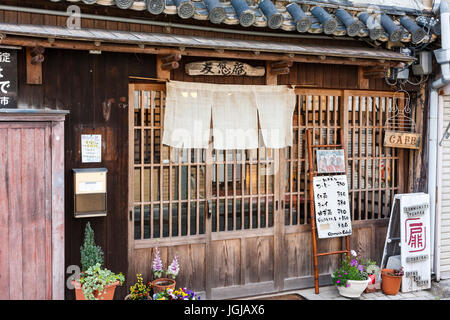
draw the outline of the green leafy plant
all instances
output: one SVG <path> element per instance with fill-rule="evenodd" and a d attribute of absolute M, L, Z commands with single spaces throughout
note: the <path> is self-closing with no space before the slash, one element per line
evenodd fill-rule
<path fill-rule="evenodd" d="M 109 285 L 113 284 L 117 281 L 119 281 L 119 285 L 122 285 L 125 279 L 122 273 L 116 274 L 111 271 L 107 269 L 103 269 L 99 263 L 89 267 L 89 268 L 81 274 L 79 281 L 81 285 L 84 296 L 86 300 L 98 300 L 103 298 L 101 296 L 104 289 Z M 96 292 L 99 297 L 98 299 L 95 295 Z"/>
<path fill-rule="evenodd" d="M 348 280 L 368 280 L 368 275 L 367 268 L 370 266 L 375 265 L 375 262 L 369 259 L 365 259 L 361 257 L 357 257 L 356 252 L 352 250 L 350 257 L 345 256 L 345 258 L 341 260 L 340 266 L 332 275 L 332 283 L 338 286 L 342 286 L 349 287 Z"/>
<path fill-rule="evenodd" d="M 130 287 L 130 291 L 129 300 L 151 300 L 151 296 L 150 292 L 152 288 L 152 283 L 147 281 L 147 285 L 143 283 L 143 279 L 141 274 L 137 274 L 137 281 L 134 285 Z"/>
<path fill-rule="evenodd" d="M 89 222 L 85 226 L 85 231 L 84 244 L 80 247 L 81 259 L 82 271 L 88 270 L 89 268 L 99 263 L 102 268 L 103 264 L 103 258 L 104 254 L 101 247 L 95 244 L 94 236 L 94 232 Z"/>

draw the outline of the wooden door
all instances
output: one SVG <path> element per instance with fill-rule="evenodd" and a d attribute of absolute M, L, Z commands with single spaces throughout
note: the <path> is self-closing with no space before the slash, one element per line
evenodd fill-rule
<path fill-rule="evenodd" d="M 22 113 L 18 112 L 0 113 L 0 283 L 0 300 L 56 300 L 64 299 L 64 177 L 64 129 L 63 124 L 64 116 L 44 114 L 40 120 L 39 110 Z"/>
<path fill-rule="evenodd" d="M 206 150 L 177 149 L 162 145 L 163 124 L 165 105 L 165 85 L 157 84 L 149 85 L 131 84 L 129 92 L 129 239 L 129 265 L 128 278 L 129 286 L 136 282 L 136 273 L 142 274 L 145 282 L 152 280 L 152 260 L 157 246 L 166 269 L 176 253 L 179 258 L 181 269 L 180 274 L 177 278 L 177 283 L 199 292 L 205 292 L 206 273 L 205 268 L 208 233 L 210 229 L 206 228 L 206 212 L 207 208 L 206 195 Z"/>
<path fill-rule="evenodd" d="M 408 151 L 383 147 L 383 135 L 390 119 L 395 118 L 395 105 L 402 109 L 404 105 L 403 95 L 393 92 L 308 89 L 297 89 L 297 104 L 294 114 L 293 124 L 294 136 L 293 146 L 282 150 L 280 159 L 283 175 L 283 184 L 281 188 L 284 211 L 283 253 L 282 289 L 287 290 L 313 286 L 313 275 L 311 231 L 308 196 L 309 189 L 306 135 L 307 128 L 313 130 L 313 144 L 343 144 L 347 155 L 347 172 L 353 231 L 351 238 L 351 248 L 368 258 L 380 262 L 389 216 L 389 211 L 395 193 L 405 192 L 406 178 L 405 162 L 409 155 Z M 319 281 L 321 285 L 330 283 L 330 273 L 338 266 L 339 256 L 319 257 Z M 318 239 L 318 252 L 338 251 L 344 247 L 343 238 Z M 344 141 L 340 141 L 340 130 L 343 130 Z"/>
<path fill-rule="evenodd" d="M 277 290 L 279 270 L 280 238 L 276 230 L 281 230 L 277 212 L 282 212 L 279 203 L 279 151 L 265 149 L 224 151 L 209 149 L 177 149 L 162 145 L 165 93 L 165 85 L 130 85 L 129 134 L 130 138 L 129 161 L 130 202 L 129 221 L 129 280 L 132 285 L 137 273 L 143 274 L 146 281 L 151 279 L 151 264 L 155 248 L 159 248 L 165 267 L 169 264 L 176 253 L 180 257 L 181 271 L 177 280 L 179 284 L 203 293 L 208 298 L 224 298 L 247 295 L 253 292 L 272 292 Z"/>

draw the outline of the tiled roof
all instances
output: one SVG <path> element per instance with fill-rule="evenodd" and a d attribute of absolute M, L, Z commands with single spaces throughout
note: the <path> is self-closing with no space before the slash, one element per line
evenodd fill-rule
<path fill-rule="evenodd" d="M 208 20 L 215 24 L 238 25 L 245 27 L 267 27 L 271 29 L 281 29 L 285 31 L 302 33 L 321 34 L 336 36 L 364 37 L 383 42 L 389 41 L 396 42 L 410 42 L 414 44 L 426 43 L 435 38 L 439 30 L 433 17 L 416 9 L 381 6 L 376 7 L 375 14 L 367 14 L 368 7 L 373 10 L 373 6 L 354 5 L 348 0 L 325 0 L 319 1 L 299 0 L 176 0 L 65 0 L 69 4 L 81 3 L 93 5 L 115 6 L 125 10 L 148 11 L 151 16 L 162 14 L 177 15 L 184 19 Z M 63 0 L 49 0 L 53 2 L 60 2 Z M 376 15 L 377 19 L 373 19 Z"/>
<path fill-rule="evenodd" d="M 92 41 L 99 41 L 103 43 L 136 44 L 143 44 L 151 46 L 168 46 L 176 48 L 183 47 L 190 48 L 234 50 L 245 51 L 257 51 L 273 53 L 335 57 L 351 57 L 361 59 L 386 60 L 405 62 L 412 62 L 415 58 L 409 56 L 401 53 L 379 48 L 369 48 L 363 47 L 320 45 L 293 43 L 292 44 L 275 42 L 250 40 L 235 40 L 231 41 L 226 39 L 196 36 L 178 35 L 155 33 L 120 31 L 109 31 L 94 29 L 69 29 L 65 27 L 31 25 L 23 24 L 14 24 L 0 23 L 0 33 L 8 35 L 33 37 L 45 39 L 51 38 L 65 40 Z"/>

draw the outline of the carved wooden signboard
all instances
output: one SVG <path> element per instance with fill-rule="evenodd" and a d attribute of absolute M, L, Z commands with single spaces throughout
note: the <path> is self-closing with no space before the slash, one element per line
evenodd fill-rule
<path fill-rule="evenodd" d="M 387 147 L 402 148 L 415 149 L 421 149 L 421 136 L 420 134 L 405 132 L 385 131 L 384 146 Z"/>
<path fill-rule="evenodd" d="M 334 175 L 332 176 L 315 176 L 313 179 L 315 211 L 317 229 L 319 238 L 327 238 L 348 236 L 352 234 L 352 228 L 349 204 L 348 188 L 346 175 Z"/>
<path fill-rule="evenodd" d="M 245 63 L 237 61 L 204 61 L 202 62 L 195 62 L 186 64 L 185 69 L 186 73 L 193 76 L 198 75 L 208 75 L 231 76 L 264 76 L 265 72 L 265 67 L 253 67 Z"/>

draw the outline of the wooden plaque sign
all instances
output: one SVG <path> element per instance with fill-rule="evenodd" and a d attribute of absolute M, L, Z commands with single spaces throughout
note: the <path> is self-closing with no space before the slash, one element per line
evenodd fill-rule
<path fill-rule="evenodd" d="M 405 132 L 385 131 L 384 146 L 387 147 L 401 148 L 416 149 L 421 149 L 421 134 Z"/>
<path fill-rule="evenodd" d="M 253 67 L 245 63 L 237 61 L 204 61 L 202 62 L 195 62 L 186 64 L 185 69 L 186 73 L 193 76 L 198 75 L 240 76 L 265 76 L 265 67 Z"/>
<path fill-rule="evenodd" d="M 315 176 L 313 179 L 315 211 L 317 229 L 319 238 L 327 238 L 347 236 L 352 235 L 352 228 L 349 204 L 347 177 L 346 175 L 335 175 L 333 176 Z"/>

